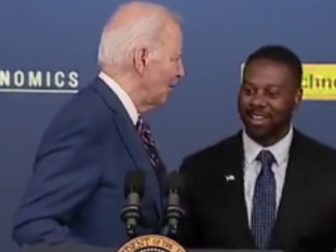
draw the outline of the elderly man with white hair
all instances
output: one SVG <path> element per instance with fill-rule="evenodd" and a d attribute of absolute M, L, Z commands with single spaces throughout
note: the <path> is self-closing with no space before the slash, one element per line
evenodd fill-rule
<path fill-rule="evenodd" d="M 175 14 L 160 5 L 142 2 L 132 2 L 120 7 L 104 27 L 98 52 L 98 62 L 101 70 L 98 76 L 91 83 L 72 98 L 51 122 L 42 139 L 35 158 L 33 173 L 14 219 L 13 237 L 19 245 L 77 243 L 106 247 L 118 246 L 127 240 L 125 226 L 120 217 L 120 213 L 126 202 L 123 191 L 125 175 L 130 171 L 143 170 L 146 176 L 142 206 L 143 219 L 138 231 L 138 235 L 157 232 L 162 214 L 162 205 L 161 184 L 165 169 L 153 140 L 148 126 L 143 118 L 143 114 L 164 103 L 172 90 L 177 84 L 179 79 L 185 75 L 181 57 L 182 49 L 182 35 L 179 20 Z"/>

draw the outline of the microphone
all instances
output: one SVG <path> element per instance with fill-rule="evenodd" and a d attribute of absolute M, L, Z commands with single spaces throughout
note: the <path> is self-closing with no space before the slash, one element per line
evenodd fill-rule
<path fill-rule="evenodd" d="M 143 198 L 145 183 L 145 174 L 141 169 L 136 171 L 129 171 L 126 176 L 124 186 L 124 194 L 127 201 L 127 205 L 122 209 L 121 213 L 121 217 L 122 221 L 126 224 L 126 232 L 129 238 L 134 238 L 137 234 L 136 230 L 141 217 L 141 211 L 140 207 L 142 196 Z"/>
<path fill-rule="evenodd" d="M 181 175 L 177 171 L 173 171 L 167 176 L 166 183 L 165 191 L 166 199 L 166 203 L 165 216 L 166 224 L 163 229 L 162 232 L 163 235 L 173 238 L 176 236 L 178 229 L 179 221 L 185 216 L 185 212 L 180 203 L 180 197 L 182 193 L 183 189 L 183 184 Z"/>

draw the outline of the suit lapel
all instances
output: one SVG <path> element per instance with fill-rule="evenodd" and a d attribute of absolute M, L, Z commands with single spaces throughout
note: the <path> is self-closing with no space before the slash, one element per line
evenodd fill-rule
<path fill-rule="evenodd" d="M 151 165 L 141 139 L 134 126 L 127 112 L 123 106 L 119 99 L 101 79 L 97 78 L 94 83 L 93 87 L 99 94 L 110 109 L 115 115 L 116 119 L 115 122 L 119 133 L 133 161 L 135 167 L 138 168 L 144 169 L 148 183 L 151 188 L 159 216 L 161 215 L 162 209 L 160 187 L 159 182 Z"/>
<path fill-rule="evenodd" d="M 223 182 L 220 188 L 220 194 L 224 202 L 220 211 L 228 214 L 224 217 L 223 226 L 230 228 L 224 232 L 226 233 L 226 237 L 231 237 L 227 240 L 236 241 L 232 244 L 240 244 L 240 246 L 247 248 L 254 248 L 254 241 L 248 224 L 247 209 L 245 200 L 244 185 L 244 174 L 243 170 L 244 164 L 244 156 L 241 137 L 241 131 L 231 139 L 230 142 L 221 153 L 228 153 L 223 155 L 218 166 L 220 170 L 220 178 Z"/>
<path fill-rule="evenodd" d="M 304 188 L 304 184 L 308 182 L 307 169 L 310 165 L 305 163 L 304 153 L 301 151 L 305 148 L 302 136 L 295 130 L 292 144 L 289 153 L 288 168 L 287 166 L 286 176 L 279 207 L 278 210 L 277 219 L 273 231 L 271 244 L 273 248 L 280 247 L 286 247 L 289 245 L 283 243 L 292 241 L 291 235 L 295 232 L 296 221 L 300 219 L 300 217 L 303 213 L 299 210 L 304 207 L 305 202 L 301 201 L 306 197 L 304 197 L 302 188 Z"/>

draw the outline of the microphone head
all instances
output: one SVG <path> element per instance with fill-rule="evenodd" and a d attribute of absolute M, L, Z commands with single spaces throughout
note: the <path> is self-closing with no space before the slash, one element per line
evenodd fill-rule
<path fill-rule="evenodd" d="M 166 179 L 165 189 L 165 193 L 167 194 L 172 190 L 177 191 L 180 193 L 182 192 L 183 188 L 183 182 L 182 175 L 177 171 L 171 171 L 173 172 L 169 173 Z"/>
<path fill-rule="evenodd" d="M 124 189 L 124 193 L 125 197 L 127 197 L 129 193 L 134 192 L 138 193 L 140 196 L 142 198 L 144 194 L 145 182 L 145 174 L 143 170 L 139 169 L 135 171 L 128 171 L 128 172 L 125 178 Z"/>

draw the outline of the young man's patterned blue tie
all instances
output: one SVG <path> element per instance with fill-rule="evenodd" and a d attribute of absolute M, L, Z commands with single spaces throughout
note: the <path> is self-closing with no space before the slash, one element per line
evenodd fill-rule
<path fill-rule="evenodd" d="M 252 224 L 251 226 L 253 235 L 254 235 L 256 245 L 258 249 L 268 249 L 271 236 L 272 230 L 276 217 L 276 183 L 273 172 L 271 168 L 275 161 L 274 157 L 270 151 L 264 150 L 259 153 L 257 160 L 261 163 L 262 167 L 260 173 L 257 178 L 255 186 L 253 199 L 252 220 L 251 219 Z"/>

